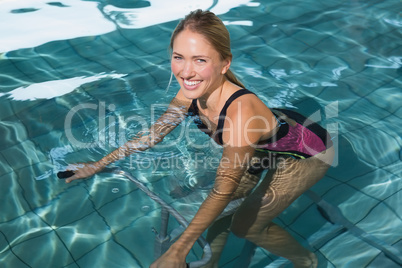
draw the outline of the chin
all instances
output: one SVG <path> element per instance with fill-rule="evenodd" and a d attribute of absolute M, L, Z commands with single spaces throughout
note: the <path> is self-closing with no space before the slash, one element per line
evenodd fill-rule
<path fill-rule="evenodd" d="M 188 99 L 197 99 L 201 97 L 203 95 L 199 93 L 201 92 L 200 91 L 199 89 L 193 90 L 189 90 L 184 87 L 182 88 L 183 90 L 183 95 Z"/>
<path fill-rule="evenodd" d="M 198 99 L 199 97 L 199 95 L 193 92 L 184 92 L 183 95 L 188 99 Z"/>

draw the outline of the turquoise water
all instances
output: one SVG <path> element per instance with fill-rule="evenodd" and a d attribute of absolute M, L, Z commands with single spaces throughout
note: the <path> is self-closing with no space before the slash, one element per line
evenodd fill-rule
<path fill-rule="evenodd" d="M 231 33 L 234 58 L 233 69 L 247 86 L 271 107 L 286 107 L 296 109 L 318 121 L 332 133 L 338 153 L 334 164 L 325 177 L 311 189 L 328 202 L 338 207 L 350 222 L 397 250 L 402 250 L 402 207 L 401 93 L 402 58 L 400 1 L 165 1 L 70 1 L 52 2 L 36 0 L 28 3 L 21 1 L 0 1 L 0 137 L 0 194 L 1 200 L 0 227 L 0 267 L 148 267 L 153 258 L 154 225 L 158 230 L 160 223 L 160 208 L 130 182 L 116 175 L 100 174 L 89 180 L 68 184 L 58 180 L 55 174 L 71 162 L 97 160 L 140 130 L 143 122 L 152 122 L 175 94 L 177 83 L 173 81 L 169 89 L 170 67 L 167 49 L 170 35 L 178 20 L 194 8 L 209 8 L 221 17 Z M 205 196 L 213 179 L 213 170 L 197 164 L 196 155 L 212 161 L 221 151 L 210 144 L 203 133 L 194 133 L 191 139 L 181 137 L 188 124 L 184 124 L 168 137 L 163 144 L 141 155 L 121 161 L 116 165 L 129 171 L 190 219 Z M 277 223 L 288 229 L 296 238 L 313 249 L 320 258 L 320 267 L 400 267 L 376 248 L 349 232 L 340 233 L 323 242 L 317 238 L 330 234 L 331 224 L 318 212 L 317 207 L 307 196 L 302 196 L 277 219 Z M 244 241 L 231 236 L 222 258 L 221 267 L 232 267 L 239 257 Z M 281 259 L 261 249 L 257 249 L 250 267 L 280 267 Z M 194 190 L 176 198 L 170 196 L 170 191 L 183 186 L 192 186 Z M 200 257 L 200 249 L 196 247 L 189 258 L 193 260 Z M 194 142 L 201 145 L 199 150 L 187 145 Z"/>

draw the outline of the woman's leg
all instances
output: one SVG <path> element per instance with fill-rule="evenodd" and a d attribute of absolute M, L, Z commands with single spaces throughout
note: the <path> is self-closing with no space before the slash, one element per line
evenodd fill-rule
<path fill-rule="evenodd" d="M 273 223 L 272 220 L 276 217 L 304 192 L 321 179 L 326 172 L 333 156 L 333 148 L 328 150 L 308 159 L 300 160 L 289 158 L 277 163 L 277 166 L 269 171 L 264 179 L 252 194 L 244 201 L 235 214 L 232 221 L 231 231 L 236 235 L 247 239 L 259 246 L 275 254 L 291 260 L 295 267 L 317 267 L 317 260 L 314 254 L 310 252 L 301 245 L 286 231 Z"/>
<path fill-rule="evenodd" d="M 225 245 L 230 232 L 230 226 L 233 215 L 229 215 L 215 222 L 208 230 L 206 239 L 211 247 L 212 254 L 210 262 L 206 265 L 202 268 L 219 268 L 219 260 L 222 252 Z"/>
<path fill-rule="evenodd" d="M 218 221 L 214 222 L 208 230 L 206 239 L 210 245 L 212 253 L 211 261 L 203 268 L 216 268 L 220 266 L 218 266 L 220 257 L 230 232 L 230 227 L 232 220 L 233 214 L 224 217 Z M 234 200 L 248 196 L 249 194 L 259 181 L 260 177 L 255 175 L 249 174 L 247 171 L 242 178 L 238 188 L 234 196 L 233 200 Z"/>

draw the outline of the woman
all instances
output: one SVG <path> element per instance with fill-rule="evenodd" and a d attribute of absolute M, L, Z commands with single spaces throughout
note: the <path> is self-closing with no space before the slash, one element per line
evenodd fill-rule
<path fill-rule="evenodd" d="M 76 173 L 66 181 L 88 177 L 100 171 L 107 165 L 130 154 L 148 149 L 160 141 L 189 115 L 198 116 L 196 121 L 198 127 L 223 147 L 223 155 L 217 171 L 214 186 L 207 198 L 202 204 L 188 227 L 168 251 L 152 264 L 151 268 L 168 267 L 186 267 L 185 258 L 200 235 L 209 227 L 207 238 L 214 253 L 209 267 L 217 267 L 219 257 L 225 243 L 229 230 L 238 236 L 247 239 L 273 253 L 291 260 L 295 267 L 317 267 L 316 256 L 303 247 L 283 229 L 271 221 L 305 191 L 322 178 L 332 162 L 333 152 L 331 145 L 326 143 L 328 135 L 326 131 L 314 123 L 309 122 L 309 127 L 303 126 L 305 118 L 293 112 L 282 110 L 273 112 L 254 94 L 245 89 L 229 69 L 232 60 L 229 33 L 219 18 L 209 11 L 197 10 L 189 14 L 178 24 L 171 38 L 171 65 L 172 71 L 180 85 L 180 89 L 168 108 L 147 133 L 142 133 L 96 163 L 70 166 Z M 247 196 L 245 200 L 233 215 L 214 222 L 231 200 Z M 269 167 L 267 174 L 257 186 L 262 169 Z"/>

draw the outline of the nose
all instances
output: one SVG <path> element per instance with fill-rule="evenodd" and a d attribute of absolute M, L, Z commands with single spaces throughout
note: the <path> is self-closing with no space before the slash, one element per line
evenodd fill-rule
<path fill-rule="evenodd" d="M 194 76 L 194 70 L 192 62 L 189 61 L 185 62 L 185 63 L 183 67 L 182 74 L 184 78 L 189 78 L 193 76 Z"/>

